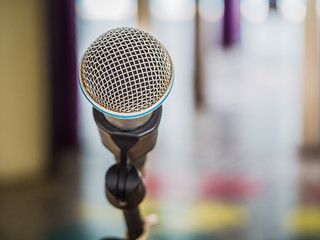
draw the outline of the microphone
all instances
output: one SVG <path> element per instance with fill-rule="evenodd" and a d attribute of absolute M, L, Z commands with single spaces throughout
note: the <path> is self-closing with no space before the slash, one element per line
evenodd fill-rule
<path fill-rule="evenodd" d="M 143 225 L 137 205 L 142 201 L 145 195 L 145 186 L 141 173 L 143 169 L 147 153 L 155 146 L 162 110 L 161 105 L 170 92 L 173 84 L 174 72 L 171 58 L 165 47 L 155 38 L 147 32 L 134 28 L 124 27 L 111 30 L 103 34 L 92 43 L 83 55 L 79 69 L 79 81 L 81 89 L 84 95 L 93 106 L 93 115 L 103 143 L 115 156 L 117 163 L 108 170 L 106 176 L 106 195 L 111 204 L 118 208 L 123 209 L 128 228 L 129 239 L 135 239 L 143 232 Z"/>
<path fill-rule="evenodd" d="M 79 77 L 81 89 L 88 100 L 96 109 L 104 114 L 106 119 L 113 125 L 122 130 L 132 130 L 137 128 L 145 123 L 150 119 L 151 113 L 161 105 L 168 95 L 172 87 L 173 81 L 173 65 L 169 54 L 166 49 L 160 42 L 147 32 L 134 28 L 124 27 L 111 30 L 103 34 L 92 43 L 83 56 L 79 70 Z"/>
<path fill-rule="evenodd" d="M 92 43 L 83 55 L 79 69 L 79 81 L 81 89 L 87 99 L 93 106 L 93 115 L 103 143 L 115 156 L 117 163 L 109 169 L 106 175 L 106 192 L 108 199 L 113 206 L 124 210 L 129 232 L 132 239 L 141 233 L 141 223 L 137 207 L 144 197 L 145 193 L 145 186 L 141 175 L 147 154 L 156 144 L 158 126 L 160 122 L 162 110 L 161 105 L 171 91 L 174 79 L 174 70 L 171 58 L 167 50 L 155 37 L 144 31 L 129 27 L 123 27 L 111 30 L 103 34 Z M 140 222 L 140 227 L 136 226 L 136 222 Z"/>
<path fill-rule="evenodd" d="M 135 166 L 141 170 L 145 160 L 145 154 L 152 149 L 155 144 L 158 125 L 161 117 L 161 105 L 168 95 L 173 85 L 174 73 L 171 57 L 165 47 L 155 38 L 147 32 L 135 28 L 127 27 L 122 27 L 111 30 L 103 34 L 94 41 L 86 51 L 82 58 L 79 70 L 79 80 L 82 91 L 94 108 L 94 115 L 101 137 L 103 143 L 115 156 L 119 163 L 121 150 L 119 146 L 115 146 L 114 141 L 106 128 L 115 128 L 119 130 L 118 134 L 123 135 L 131 133 L 135 135 L 139 127 L 144 133 L 147 129 L 141 129 L 147 122 L 153 123 L 154 131 L 155 136 L 140 133 L 139 140 L 132 149 L 130 149 L 129 154 Z"/>

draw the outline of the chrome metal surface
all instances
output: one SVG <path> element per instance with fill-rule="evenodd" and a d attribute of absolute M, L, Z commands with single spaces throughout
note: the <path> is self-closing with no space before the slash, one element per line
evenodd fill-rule
<path fill-rule="evenodd" d="M 149 114 L 141 116 L 142 117 L 132 118 L 119 118 L 104 114 L 105 118 L 113 125 L 118 128 L 122 130 L 132 130 L 137 128 L 141 126 L 147 122 L 150 118 L 152 114 L 153 113 L 149 113 Z"/>

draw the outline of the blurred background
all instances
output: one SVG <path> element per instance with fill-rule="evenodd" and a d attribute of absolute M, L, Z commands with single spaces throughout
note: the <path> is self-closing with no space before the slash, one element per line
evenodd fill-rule
<path fill-rule="evenodd" d="M 148 156 L 146 171 L 147 196 L 141 206 L 143 216 L 156 212 L 160 220 L 151 230 L 150 240 L 171 239 L 230 239 L 249 240 L 320 239 L 320 112 L 319 39 L 320 1 L 312 0 L 109 0 L 57 0 L 53 1 L 29 0 L 0 0 L 0 221 L 0 240 L 74 240 L 91 240 L 111 236 L 123 237 L 126 228 L 121 211 L 114 208 L 107 201 L 104 192 L 104 177 L 107 170 L 114 162 L 114 157 L 102 144 L 92 116 L 92 107 L 80 91 L 77 80 L 77 68 L 81 57 L 93 40 L 112 28 L 127 26 L 138 27 L 151 33 L 166 46 L 172 58 L 175 69 L 175 82 L 172 92 L 163 105 L 163 114 L 156 147 Z"/>

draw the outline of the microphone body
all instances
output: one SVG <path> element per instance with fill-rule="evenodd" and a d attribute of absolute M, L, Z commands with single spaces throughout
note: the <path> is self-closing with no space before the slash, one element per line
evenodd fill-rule
<path fill-rule="evenodd" d="M 160 123 L 162 112 L 162 108 L 161 106 L 153 112 L 147 122 L 141 126 L 132 130 L 123 130 L 118 128 L 113 124 L 105 118 L 104 114 L 93 108 L 93 113 L 94 119 L 97 125 L 101 138 L 102 142 L 106 148 L 110 150 L 114 155 L 117 162 L 120 162 L 121 152 L 125 147 L 127 155 L 130 160 L 139 170 L 143 170 L 143 166 L 145 162 L 146 156 L 147 153 L 152 150 L 156 143 L 157 138 L 158 134 L 158 127 Z"/>

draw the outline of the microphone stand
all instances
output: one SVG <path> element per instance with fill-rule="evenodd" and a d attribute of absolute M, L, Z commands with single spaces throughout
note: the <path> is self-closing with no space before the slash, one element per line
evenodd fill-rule
<path fill-rule="evenodd" d="M 136 207 L 132 209 L 124 209 L 123 211 L 125 218 L 127 226 L 129 239 L 137 239 L 143 232 L 143 221 L 141 218 L 140 212 L 138 207 Z"/>
<path fill-rule="evenodd" d="M 113 206 L 122 210 L 124 215 L 127 227 L 129 240 L 136 240 L 143 232 L 143 223 L 138 206 L 144 198 L 146 190 L 141 172 L 143 168 L 146 159 L 146 155 L 155 145 L 157 137 L 157 131 L 161 118 L 162 108 L 161 106 L 153 112 L 151 117 L 145 124 L 138 128 L 130 131 L 124 131 L 116 128 L 105 118 L 103 113 L 93 108 L 93 115 L 99 130 L 103 144 L 115 155 L 117 163 L 109 168 L 106 174 L 105 183 L 106 194 L 109 201 Z"/>

